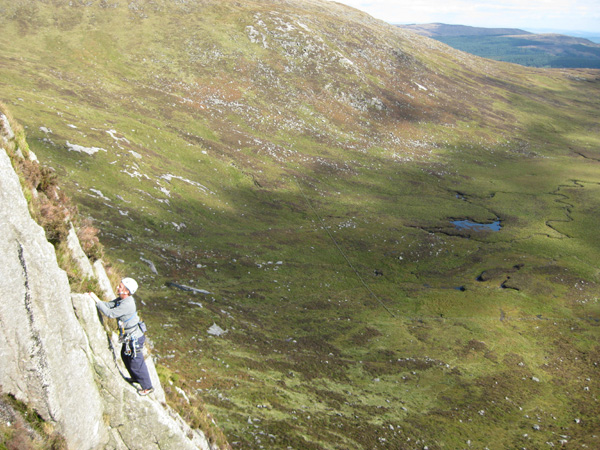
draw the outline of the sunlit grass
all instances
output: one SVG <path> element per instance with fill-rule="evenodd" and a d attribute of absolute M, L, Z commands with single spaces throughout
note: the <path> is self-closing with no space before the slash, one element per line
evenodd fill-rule
<path fill-rule="evenodd" d="M 3 18 L 0 98 L 26 127 L 31 149 L 57 171 L 82 214 L 95 220 L 108 253 L 142 283 L 139 293 L 162 374 L 203 400 L 234 448 L 313 449 L 356 448 L 463 448 L 469 439 L 474 447 L 539 448 L 562 432 L 589 446 L 598 418 L 593 396 L 598 313 L 597 166 L 597 83 L 592 72 L 535 71 L 446 53 L 424 41 L 364 33 L 354 21 L 346 44 L 333 28 L 346 25 L 324 9 L 306 16 L 303 5 L 282 5 L 276 12 L 263 3 L 187 2 L 163 10 L 158 3 L 144 3 L 143 11 L 63 8 L 60 13 L 40 5 L 37 28 L 23 29 Z M 502 223 L 500 232 L 457 231 L 450 221 L 456 219 Z M 320 54 L 317 35 L 354 63 L 340 66 L 338 53 Z M 286 22 L 303 31 L 299 22 L 313 31 L 307 37 L 279 35 Z M 208 295 L 185 293 L 164 285 L 172 281 L 212 292 Z M 106 149 L 91 156 L 67 150 L 66 143 Z M 207 334 L 213 323 L 228 331 L 220 338 Z M 250 25 L 262 34 L 252 43 Z M 151 260 L 159 273 L 154 274 L 145 260 Z M 380 47 L 359 47 L 372 40 Z M 385 50 L 390 38 L 395 52 Z M 369 60 L 361 50 L 375 52 Z"/>

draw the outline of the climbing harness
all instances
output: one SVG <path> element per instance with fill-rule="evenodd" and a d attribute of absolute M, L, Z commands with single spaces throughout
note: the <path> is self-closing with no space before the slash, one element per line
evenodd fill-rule
<path fill-rule="evenodd" d="M 133 315 L 126 320 L 123 320 L 119 319 L 119 336 L 120 342 L 124 342 L 123 341 L 126 337 L 131 335 L 135 333 L 137 331 L 137 327 L 141 329 L 139 318 L 138 320 L 138 324 L 136 324 L 136 328 L 132 331 L 128 333 L 125 332 L 125 330 L 130 327 L 127 327 L 127 323 L 131 321 L 133 319 L 137 317 L 137 312 L 134 312 Z M 145 333 L 145 330 L 142 330 L 142 333 Z M 145 329 L 145 324 L 144 327 Z"/>
<path fill-rule="evenodd" d="M 134 359 L 137 355 L 137 351 L 141 349 L 141 346 L 138 345 L 138 340 L 140 336 L 137 336 L 138 328 L 141 333 L 143 337 L 147 330 L 146 323 L 140 320 L 137 324 L 133 331 L 129 333 L 125 333 L 125 324 L 138 315 L 135 313 L 134 315 L 125 321 L 120 321 L 120 328 L 119 326 L 120 333 L 119 338 L 119 342 L 125 345 L 125 349 L 124 354 L 128 356 L 133 355 Z"/>

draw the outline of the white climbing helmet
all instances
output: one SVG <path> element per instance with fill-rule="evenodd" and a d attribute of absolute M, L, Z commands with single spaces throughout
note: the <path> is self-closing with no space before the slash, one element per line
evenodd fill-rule
<path fill-rule="evenodd" d="M 127 277 L 120 280 L 123 284 L 128 290 L 130 294 L 131 295 L 132 295 L 136 292 L 138 288 L 138 284 L 134 279 Z"/>

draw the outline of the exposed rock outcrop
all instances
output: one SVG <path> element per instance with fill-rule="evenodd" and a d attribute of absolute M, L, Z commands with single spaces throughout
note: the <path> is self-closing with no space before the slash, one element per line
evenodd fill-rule
<path fill-rule="evenodd" d="M 66 241 L 69 249 L 73 258 L 84 276 L 90 278 L 95 278 L 95 273 L 91 263 L 85 254 L 81 246 L 75 229 L 71 223 L 71 225 L 67 237 Z"/>
<path fill-rule="evenodd" d="M 54 247 L 47 241 L 43 229 L 32 220 L 18 178 L 4 149 L 0 147 L 0 283 L 2 298 L 0 305 L 0 382 L 2 390 L 31 406 L 63 435 L 70 449 L 211 449 L 204 435 L 192 429 L 175 413 L 164 405 L 164 396 L 151 358 L 147 358 L 156 390 L 150 397 L 140 397 L 134 388 L 124 381 L 119 364 L 93 302 L 87 294 L 72 294 L 66 273 L 58 266 Z M 105 296 L 111 296 L 112 290 L 107 280 L 100 279 Z M 103 268 L 95 267 L 102 279 Z"/>

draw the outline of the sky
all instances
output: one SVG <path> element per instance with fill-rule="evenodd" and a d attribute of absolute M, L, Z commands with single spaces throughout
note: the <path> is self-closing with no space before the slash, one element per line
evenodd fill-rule
<path fill-rule="evenodd" d="M 363 11 L 374 17 L 393 24 L 409 24 L 440 23 L 492 28 L 518 28 L 530 31 L 550 30 L 590 32 L 600 35 L 600 0 L 334 0 Z"/>

